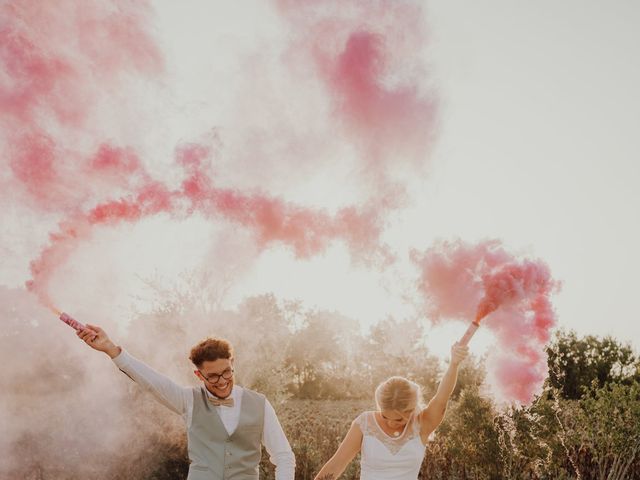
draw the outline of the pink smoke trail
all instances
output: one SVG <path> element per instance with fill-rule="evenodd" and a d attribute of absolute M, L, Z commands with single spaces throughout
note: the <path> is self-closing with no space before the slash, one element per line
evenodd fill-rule
<path fill-rule="evenodd" d="M 307 257 L 323 251 L 333 239 L 344 239 L 355 256 L 365 257 L 374 251 L 386 255 L 378 241 L 382 226 L 382 215 L 394 201 L 388 196 L 367 207 L 345 206 L 332 215 L 321 210 L 301 207 L 261 192 L 243 192 L 236 189 L 216 187 L 208 174 L 210 167 L 205 160 L 211 152 L 208 146 L 194 145 L 179 148 L 175 162 L 183 167 L 186 176 L 179 190 L 151 177 L 133 148 L 114 146 L 95 136 L 91 122 L 101 105 L 102 91 L 116 91 L 126 75 L 156 78 L 163 70 L 162 54 L 149 33 L 149 4 L 86 2 L 79 9 L 72 1 L 46 7 L 37 2 L 5 3 L 2 8 L 7 20 L 0 31 L 0 61 L 10 80 L 0 84 L 0 105 L 6 113 L 2 118 L 3 137 L 10 174 L 9 184 L 21 187 L 21 194 L 37 209 L 65 214 L 57 231 L 50 234 L 50 243 L 31 264 L 32 279 L 27 284 L 47 306 L 53 306 L 46 292 L 54 271 L 70 257 L 80 243 L 90 239 L 94 225 L 113 225 L 119 222 L 136 222 L 148 216 L 164 213 L 180 216 L 196 212 L 233 221 L 254 231 L 258 242 L 263 248 L 275 242 L 290 245 L 298 256 Z M 77 145 L 96 142 L 101 143 L 96 153 L 87 153 Z"/>
<path fill-rule="evenodd" d="M 204 145 L 194 144 L 178 148 L 177 161 L 187 172 L 180 189 L 171 190 L 161 182 L 153 181 L 132 152 L 103 145 L 91 165 L 93 169 L 102 172 L 109 171 L 114 177 L 125 178 L 134 174 L 142 180 L 133 193 L 120 199 L 102 202 L 85 213 L 79 212 L 59 224 L 59 231 L 50 235 L 50 243 L 31 264 L 32 279 L 26 284 L 45 305 L 52 306 L 47 290 L 55 270 L 68 260 L 80 243 L 89 240 L 95 225 L 115 225 L 121 222 L 136 222 L 146 217 L 163 213 L 183 217 L 196 211 L 211 217 L 224 218 L 245 226 L 255 232 L 258 242 L 263 248 L 275 242 L 291 246 L 298 257 L 305 258 L 321 252 L 335 239 L 343 239 L 356 257 L 366 252 L 386 253 L 378 242 L 381 227 L 377 223 L 377 212 L 361 211 L 354 207 L 345 208 L 333 215 L 316 210 L 296 206 L 278 199 L 256 193 L 248 195 L 232 189 L 217 188 L 204 169 L 212 151 Z"/>
<path fill-rule="evenodd" d="M 297 70 L 306 65 L 313 78 L 319 78 L 328 96 L 333 117 L 350 140 L 358 147 L 365 172 L 376 187 L 386 189 L 396 181 L 393 174 L 403 167 L 409 168 L 414 174 L 424 168 L 434 132 L 437 107 L 434 97 L 424 89 L 425 67 L 424 56 L 427 43 L 423 6 L 418 2 L 370 1 L 351 1 L 347 6 L 342 2 L 334 0 L 319 3 L 311 1 L 277 0 L 277 5 L 288 23 L 292 36 L 288 59 Z"/>
<path fill-rule="evenodd" d="M 354 257 L 380 250 L 378 239 L 381 231 L 379 212 L 355 207 L 348 207 L 341 209 L 333 216 L 316 209 L 304 208 L 257 193 L 247 194 L 232 189 L 216 188 L 209 177 L 205 172 L 207 151 L 197 144 L 178 149 L 178 161 L 188 173 L 187 178 L 183 181 L 181 194 L 189 200 L 191 209 L 198 209 L 206 214 L 221 216 L 250 228 L 255 231 L 259 244 L 265 246 L 273 242 L 281 242 L 292 247 L 299 258 L 308 257 L 323 251 L 332 239 L 343 239 L 350 248 Z"/>
<path fill-rule="evenodd" d="M 91 129 L 91 120 L 99 103 L 106 95 L 118 90 L 127 75 L 154 77 L 164 70 L 162 57 L 148 30 L 149 5 L 145 2 L 134 3 L 119 0 L 112 2 L 87 1 L 80 4 L 68 1 L 50 3 L 28 0 L 19 2 L 4 2 L 0 8 L 0 68 L 4 73 L 0 81 L 1 139 L 3 146 L 2 163 L 7 165 L 11 177 L 5 180 L 7 187 L 21 186 L 32 207 L 46 211 L 57 211 L 78 205 L 92 195 L 90 185 L 73 178 L 84 161 L 76 146 L 84 142 Z"/>
<path fill-rule="evenodd" d="M 551 330 L 555 324 L 555 317 L 549 297 L 558 289 L 558 283 L 552 279 L 548 266 L 539 260 L 520 259 L 507 252 L 498 241 L 487 241 L 474 245 L 455 240 L 454 242 L 441 242 L 421 254 L 413 252 L 413 260 L 421 269 L 420 289 L 425 297 L 428 311 L 434 322 L 448 321 L 453 319 L 478 321 L 486 317 L 485 324 L 496 336 L 499 346 L 490 356 L 488 364 L 489 380 L 496 390 L 498 395 L 507 400 L 528 403 L 540 389 L 546 377 L 546 363 L 545 344 L 549 341 Z"/>

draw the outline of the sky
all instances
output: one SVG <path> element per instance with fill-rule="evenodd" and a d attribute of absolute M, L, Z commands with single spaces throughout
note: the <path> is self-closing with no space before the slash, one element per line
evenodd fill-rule
<path fill-rule="evenodd" d="M 190 272 L 205 269 L 217 280 L 224 306 L 232 308 L 248 296 L 272 291 L 279 299 L 299 299 L 306 307 L 333 310 L 359 320 L 364 328 L 389 316 L 407 318 L 421 309 L 415 294 L 418 274 L 408 252 L 426 250 L 439 239 L 461 239 L 469 243 L 498 238 L 509 251 L 545 261 L 562 288 L 552 298 L 559 326 L 585 334 L 612 335 L 640 349 L 640 320 L 634 306 L 640 257 L 639 189 L 640 63 L 636 60 L 640 39 L 640 6 L 635 2 L 555 2 L 492 1 L 492 2 L 428 1 L 419 22 L 427 37 L 415 75 L 438 104 L 425 170 L 413 175 L 404 163 L 392 172 L 401 176 L 407 191 L 407 202 L 386 215 L 382 238 L 398 261 L 384 270 L 356 260 L 348 245 L 334 241 L 321 252 L 302 259 L 286 245 L 256 246 L 248 231 L 198 215 L 178 220 L 159 214 L 132 225 L 102 226 L 60 267 L 51 294 L 60 306 L 85 313 L 87 303 L 126 320 L 134 310 L 150 308 L 144 282 L 153 279 L 170 284 Z M 298 31 L 279 12 L 268 2 L 152 1 L 152 32 L 164 56 L 163 78 L 151 87 L 131 79 L 133 97 L 113 102 L 128 121 L 122 122 L 104 106 L 98 129 L 147 153 L 145 164 L 152 173 L 171 180 L 174 145 L 206 138 L 213 131 L 223 139 L 228 153 L 214 174 L 221 185 L 260 189 L 301 205 L 337 212 L 342 206 L 368 199 L 360 177 L 349 174 L 357 156 L 346 141 L 313 143 L 312 133 L 332 130 L 321 120 L 324 106 L 311 87 L 297 88 L 305 73 L 285 46 Z M 29 262 L 38 255 L 60 218 L 53 213 L 31 215 L 28 205 L 12 201 L 2 213 L 2 286 L 19 287 L 29 278 Z M 320 169 L 312 162 L 280 161 L 279 136 L 302 123 L 309 128 L 296 133 L 300 155 L 323 155 Z M 441 356 L 467 326 L 460 323 L 430 329 L 426 343 Z M 493 337 L 481 330 L 472 348 L 480 353 L 491 347 Z M 284 58 L 294 64 L 289 71 L 273 67 Z M 261 147 L 254 152 L 247 147 L 252 141 Z M 136 121 L 144 128 L 130 129 Z"/>
<path fill-rule="evenodd" d="M 555 299 L 559 325 L 577 330 L 580 334 L 611 334 L 639 348 L 640 326 L 634 300 L 638 285 L 640 226 L 639 155 L 640 97 L 636 89 L 640 81 L 640 63 L 635 59 L 640 43 L 640 33 L 635 26 L 640 18 L 640 6 L 635 2 L 614 2 L 604 7 L 597 2 L 484 2 L 430 2 L 428 19 L 433 30 L 433 64 L 444 101 L 441 135 L 438 142 L 435 172 L 430 180 L 435 193 L 428 209 L 435 229 L 445 236 L 456 234 L 468 239 L 496 236 L 515 248 L 526 249 L 547 261 L 563 288 Z"/>
<path fill-rule="evenodd" d="M 614 2 L 605 8 L 598 2 L 488 2 L 428 1 L 425 19 L 430 35 L 426 56 L 430 78 L 442 103 L 430 174 L 413 188 L 420 192 L 415 205 L 397 217 L 388 235 L 398 250 L 425 247 L 436 239 L 458 237 L 471 241 L 497 237 L 516 250 L 544 259 L 563 286 L 554 299 L 559 325 L 583 334 L 612 335 L 639 347 L 640 321 L 634 305 L 640 267 L 640 163 L 640 94 L 640 63 L 636 58 L 640 42 L 640 6 L 635 2 Z M 366 322 L 407 311 L 400 294 L 373 273 L 352 268 L 343 252 L 338 250 L 304 263 L 291 261 L 285 251 L 265 254 L 241 288 L 248 291 L 275 289 L 285 296 L 303 298 L 353 315 Z M 282 285 L 268 272 L 283 268 L 298 281 Z M 265 22 L 257 7 L 249 21 Z M 228 27 L 238 34 L 241 20 Z M 176 13 L 187 22 L 185 9 Z"/>

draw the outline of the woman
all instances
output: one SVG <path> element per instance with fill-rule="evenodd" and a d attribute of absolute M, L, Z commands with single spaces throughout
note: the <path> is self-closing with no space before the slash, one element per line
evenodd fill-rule
<path fill-rule="evenodd" d="M 375 391 L 377 411 L 361 413 L 353 422 L 350 429 L 333 457 L 322 468 L 314 480 L 333 480 L 339 477 L 358 452 L 361 452 L 361 480 L 416 480 L 424 457 L 426 442 L 431 434 L 441 422 L 444 416 L 448 402 L 456 384 L 459 365 L 468 354 L 468 347 L 456 344 L 451 347 L 451 361 L 435 395 L 425 408 L 421 403 L 422 394 L 419 385 L 402 377 L 392 377 L 381 383 Z"/>

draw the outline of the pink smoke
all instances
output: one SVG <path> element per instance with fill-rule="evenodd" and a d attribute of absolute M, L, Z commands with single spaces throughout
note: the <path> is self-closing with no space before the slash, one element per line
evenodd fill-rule
<path fill-rule="evenodd" d="M 53 212 L 77 205 L 91 196 L 91 187 L 74 177 L 86 158 L 77 148 L 91 129 L 91 120 L 99 104 L 107 94 L 115 92 L 127 75 L 150 77 L 157 76 L 163 69 L 162 56 L 148 32 L 149 5 L 144 2 L 117 1 L 108 3 L 96 1 L 78 3 L 69 1 L 46 3 L 28 0 L 19 2 L 4 2 L 0 9 L 3 20 L 0 30 L 0 68 L 5 74 L 0 82 L 0 102 L 3 152 L 2 163 L 6 163 L 13 175 L 7 186 L 21 187 L 32 207 Z"/>
<path fill-rule="evenodd" d="M 178 217 L 198 213 L 235 222 L 253 231 L 261 249 L 277 242 L 290 246 L 298 257 L 308 257 L 323 251 L 334 239 L 343 239 L 355 257 L 381 256 L 388 260 L 388 254 L 379 243 L 384 214 L 396 203 L 392 195 L 383 196 L 365 206 L 344 206 L 331 215 L 321 209 L 302 207 L 261 191 L 244 191 L 216 186 L 211 176 L 213 153 L 208 145 L 195 144 L 178 147 L 174 163 L 184 171 L 184 178 L 178 189 L 152 177 L 135 147 L 117 146 L 101 137 L 93 122 L 103 105 L 106 93 L 126 90 L 126 78 L 145 77 L 150 81 L 157 79 L 164 69 L 162 54 L 151 35 L 151 12 L 148 4 L 84 2 L 81 9 L 73 1 L 43 7 L 40 2 L 5 3 L 1 10 L 7 20 L 0 31 L 0 63 L 8 74 L 5 82 L 0 84 L 0 104 L 4 114 L 2 118 L 4 155 L 11 175 L 7 184 L 35 209 L 62 215 L 58 230 L 50 234 L 49 243 L 31 264 L 32 279 L 27 284 L 46 305 L 52 304 L 46 292 L 55 270 L 65 263 L 81 243 L 91 239 L 93 226 L 137 222 L 146 217 L 163 213 Z M 362 128 L 364 119 L 358 118 Z"/>
<path fill-rule="evenodd" d="M 347 8 L 343 2 L 335 0 L 320 3 L 307 1 L 277 0 L 278 5 L 291 30 L 292 39 L 288 55 L 289 61 L 297 69 L 307 66 L 313 78 L 319 78 L 328 96 L 333 116 L 349 139 L 359 149 L 365 176 L 369 177 L 378 188 L 386 188 L 394 181 L 394 173 L 407 166 L 414 174 L 424 168 L 435 129 L 436 102 L 432 95 L 424 89 L 425 70 L 424 57 L 427 44 L 423 8 L 420 3 L 385 1 L 376 2 L 358 1 L 350 2 Z"/>
<path fill-rule="evenodd" d="M 449 242 L 441 242 L 421 254 L 414 252 L 413 260 L 422 270 L 420 289 L 425 298 L 428 311 L 434 322 L 450 321 L 455 319 L 468 321 L 486 318 L 483 324 L 496 335 L 498 347 L 488 360 L 489 380 L 497 390 L 498 395 L 508 400 L 529 403 L 540 389 L 546 377 L 546 362 L 545 345 L 549 341 L 551 330 L 555 324 L 555 316 L 549 298 L 559 286 L 551 277 L 548 266 L 539 260 L 521 259 L 507 252 L 499 241 L 487 241 L 474 245 L 459 241 Z"/>
<path fill-rule="evenodd" d="M 298 257 L 309 257 L 322 251 L 335 239 L 343 239 L 355 257 L 370 253 L 387 254 L 378 242 L 381 226 L 377 224 L 379 214 L 374 211 L 363 211 L 353 207 L 343 208 L 333 216 L 318 210 L 300 207 L 259 193 L 247 194 L 231 189 L 217 188 L 206 171 L 211 157 L 211 149 L 201 143 L 179 147 L 175 161 L 185 169 L 185 177 L 179 189 L 170 190 L 164 183 L 153 180 L 132 151 L 103 145 L 87 168 L 87 175 L 108 174 L 119 181 L 121 187 L 133 188 L 133 193 L 119 199 L 102 202 L 85 212 L 79 210 L 60 223 L 58 232 L 50 234 L 50 243 L 30 265 L 32 279 L 26 284 L 46 306 L 53 306 L 47 292 L 53 275 L 58 268 L 67 261 L 81 242 L 87 242 L 95 225 L 114 225 L 124 222 L 133 223 L 150 216 L 165 213 L 179 218 L 197 212 L 213 218 L 221 218 L 235 222 L 252 230 L 259 245 L 263 248 L 277 242 L 291 246 Z M 134 188 L 130 186 L 132 176 L 140 179 Z"/>

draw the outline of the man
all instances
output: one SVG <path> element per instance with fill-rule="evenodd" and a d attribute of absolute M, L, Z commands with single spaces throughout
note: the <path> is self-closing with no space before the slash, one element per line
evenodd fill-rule
<path fill-rule="evenodd" d="M 271 461 L 276 467 L 276 480 L 294 480 L 295 458 L 273 408 L 263 395 L 234 384 L 234 360 L 232 345 L 224 339 L 206 338 L 191 349 L 190 359 L 195 367 L 194 373 L 203 385 L 199 387 L 182 387 L 135 358 L 111 341 L 104 330 L 94 325 L 88 325 L 76 334 L 91 347 L 108 355 L 118 368 L 146 390 L 150 391 L 160 402 L 184 418 L 188 436 L 188 450 L 190 462 L 188 480 L 258 480 L 261 445 L 265 446 Z"/>

